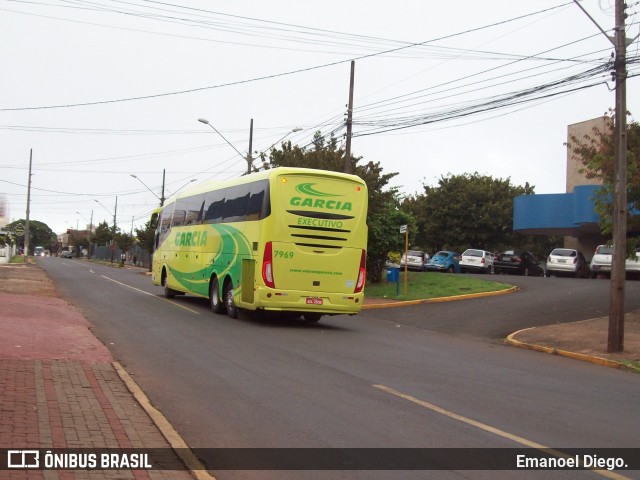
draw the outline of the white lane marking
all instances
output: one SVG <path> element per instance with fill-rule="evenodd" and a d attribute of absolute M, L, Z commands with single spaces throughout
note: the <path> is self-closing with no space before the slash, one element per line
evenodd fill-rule
<path fill-rule="evenodd" d="M 559 458 L 571 458 L 571 456 L 560 451 L 516 435 L 507 432 L 483 423 L 447 410 L 434 404 L 424 401 L 412 396 L 382 385 L 375 385 L 374 383 L 373 387 L 421 406 L 435 412 L 478 428 L 531 448 L 542 450 L 546 453 L 553 455 Z M 597 473 L 607 478 L 618 480 L 629 480 L 629 478 L 614 472 L 600 469 L 590 469 L 595 473 Z"/>
<path fill-rule="evenodd" d="M 132 286 L 103 275 L 99 275 L 103 278 L 107 280 L 140 293 L 150 296 L 157 299 L 165 301 L 175 306 L 183 309 L 197 315 L 201 313 L 178 303 L 158 296 L 154 294 Z"/>

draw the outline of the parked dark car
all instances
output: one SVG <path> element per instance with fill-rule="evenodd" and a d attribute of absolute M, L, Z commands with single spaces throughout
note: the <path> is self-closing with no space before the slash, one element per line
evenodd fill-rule
<path fill-rule="evenodd" d="M 544 276 L 544 270 L 539 264 L 537 257 L 530 252 L 511 249 L 497 255 L 494 260 L 494 270 L 495 274 L 517 274 L 525 276 Z"/>

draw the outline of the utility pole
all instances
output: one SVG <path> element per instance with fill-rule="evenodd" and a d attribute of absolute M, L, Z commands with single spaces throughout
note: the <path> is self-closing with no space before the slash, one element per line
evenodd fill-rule
<path fill-rule="evenodd" d="M 92 241 L 93 220 L 93 208 L 91 212 L 89 231 L 89 238 L 88 255 L 88 259 L 91 259 Z"/>
<path fill-rule="evenodd" d="M 355 63 L 352 59 L 351 64 L 349 99 L 346 126 L 347 126 L 346 141 L 345 153 L 344 170 L 345 173 L 349 173 L 350 167 L 351 146 L 352 126 L 353 100 L 354 84 Z"/>
<path fill-rule="evenodd" d="M 30 224 L 30 198 L 32 170 L 32 149 L 30 149 L 30 155 L 28 175 L 28 184 L 27 199 L 25 229 L 24 246 L 24 250 L 25 258 L 29 256 Z"/>
<path fill-rule="evenodd" d="M 161 208 L 164 204 L 165 198 L 165 179 L 166 169 L 163 169 L 162 184 L 162 188 L 160 200 L 160 204 Z"/>
<path fill-rule="evenodd" d="M 250 122 L 250 131 L 249 144 L 249 148 L 247 156 L 247 164 L 248 162 L 247 170 L 247 174 L 251 174 L 252 166 L 252 150 L 253 128 L 253 119 L 251 119 Z"/>
<path fill-rule="evenodd" d="M 114 261 L 115 249 L 116 223 L 117 207 L 118 198 L 116 195 L 115 199 L 115 203 L 114 216 L 112 232 L 112 238 L 111 259 L 111 263 L 115 262 Z"/>
<path fill-rule="evenodd" d="M 577 0 L 573 1 L 607 38 L 614 45 L 615 53 L 614 72 L 615 84 L 614 153 L 614 174 L 613 181 L 614 191 L 613 226 L 612 235 L 614 248 L 612 262 L 610 289 L 609 318 L 607 352 L 612 353 L 624 351 L 624 325 L 625 281 L 626 277 L 625 266 L 627 239 L 627 213 L 628 209 L 627 194 L 627 161 L 626 102 L 626 55 L 627 39 L 625 33 L 625 5 L 624 0 L 615 0 L 615 37 L 611 37 L 598 24 L 580 4 Z"/>
<path fill-rule="evenodd" d="M 626 63 L 625 7 L 624 0 L 616 0 L 615 5 L 615 93 L 616 99 L 614 132 L 615 136 L 614 151 L 614 179 L 613 250 L 610 295 L 610 302 L 607 352 L 611 353 L 624 351 L 624 326 L 625 280 L 626 276 L 625 267 L 627 236 L 627 145 L 626 122 L 626 80 L 627 76 Z"/>

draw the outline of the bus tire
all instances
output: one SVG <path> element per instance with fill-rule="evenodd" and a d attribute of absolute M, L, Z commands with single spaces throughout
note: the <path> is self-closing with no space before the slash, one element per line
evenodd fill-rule
<path fill-rule="evenodd" d="M 211 280 L 210 285 L 209 293 L 209 297 L 211 309 L 215 314 L 222 314 L 225 305 L 220 298 L 220 294 L 218 278 L 214 276 Z"/>
<path fill-rule="evenodd" d="M 233 282 L 230 280 L 228 280 L 225 285 L 224 294 L 225 305 L 227 314 L 230 318 L 236 319 L 238 316 L 238 309 L 235 304 L 234 298 L 233 287 Z"/>
<path fill-rule="evenodd" d="M 167 283 L 166 272 L 163 271 L 162 280 L 162 284 L 164 287 L 164 296 L 169 299 L 174 298 L 176 294 L 176 291 L 168 287 Z"/>
<path fill-rule="evenodd" d="M 306 322 L 312 323 L 316 323 L 321 319 L 322 315 L 321 313 L 305 313 L 304 312 L 303 317 Z"/>

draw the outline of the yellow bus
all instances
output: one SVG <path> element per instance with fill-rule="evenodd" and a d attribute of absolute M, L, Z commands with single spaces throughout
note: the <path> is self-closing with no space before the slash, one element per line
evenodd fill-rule
<path fill-rule="evenodd" d="M 153 284 L 164 286 L 166 298 L 186 294 L 208 298 L 214 313 L 226 313 L 236 319 L 239 310 L 285 312 L 303 316 L 306 321 L 317 322 L 322 315 L 357 314 L 363 305 L 366 268 L 367 216 L 368 194 L 365 182 L 357 176 L 321 170 L 281 167 L 223 182 L 209 182 L 171 198 L 158 213 L 152 271 Z"/>

